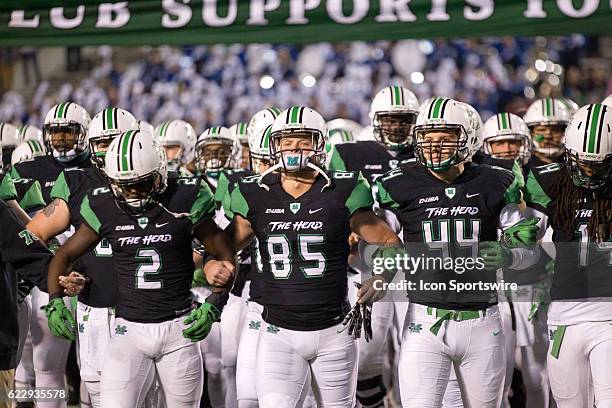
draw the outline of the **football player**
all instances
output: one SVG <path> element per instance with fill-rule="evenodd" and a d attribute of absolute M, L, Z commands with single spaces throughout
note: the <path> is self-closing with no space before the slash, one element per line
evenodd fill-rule
<path fill-rule="evenodd" d="M 608 96 L 602 101 L 602 104 L 610 106 L 612 106 L 612 94 Z"/>
<path fill-rule="evenodd" d="M 478 291 L 456 292 L 449 286 L 450 282 L 495 282 L 495 270 L 503 266 L 515 269 L 528 267 L 537 260 L 537 251 L 525 248 L 510 249 L 497 243 L 498 228 L 505 228 L 522 220 L 518 205 L 521 196 L 519 184 L 512 172 L 470 162 L 473 150 L 478 145 L 477 122 L 462 103 L 446 98 L 435 98 L 421 109 L 414 129 L 416 162 L 407 164 L 389 172 L 379 179 L 377 192 L 379 204 L 396 216 L 403 233 L 403 239 L 408 255 L 448 259 L 473 258 L 480 256 L 482 264 L 461 273 L 453 273 L 453 269 L 437 266 L 410 271 L 417 289 L 410 291 L 410 303 L 404 326 L 399 367 L 402 407 L 440 407 L 452 367 L 456 372 L 465 406 L 499 408 L 502 397 L 505 369 L 505 353 L 495 289 L 485 289 Z M 366 287 L 359 290 L 360 301 L 368 301 L 370 290 Z M 532 227 L 527 231 L 535 243 L 535 231 Z"/>
<path fill-rule="evenodd" d="M 35 140 L 43 144 L 43 134 L 42 130 L 35 126 L 31 125 L 21 125 L 18 129 L 20 141 L 25 142 L 23 141 L 28 141 Z"/>
<path fill-rule="evenodd" d="M 348 312 L 347 283 L 348 236 L 353 231 L 368 242 L 397 243 L 399 239 L 380 218 L 376 217 L 372 211 L 373 200 L 369 185 L 359 172 L 333 171 L 328 174 L 322 168 L 325 161 L 326 125 L 320 114 L 306 107 L 295 106 L 282 112 L 275 120 L 271 128 L 270 151 L 275 164 L 260 175 L 243 179 L 232 191 L 230 208 L 235 217 L 231 225 L 238 248 L 244 248 L 255 236 L 259 249 L 256 263 L 262 274 L 263 286 L 261 299 L 265 330 L 260 333 L 257 351 L 256 388 L 260 407 L 301 406 L 311 383 L 318 406 L 353 407 L 355 394 L 357 349 L 355 340 L 345 332 L 341 333 L 343 316 Z"/>
<path fill-rule="evenodd" d="M 375 140 L 339 144 L 331 149 L 329 170 L 360 171 L 376 189 L 374 183 L 377 178 L 391 169 L 414 158 L 412 143 L 412 129 L 415 123 L 419 108 L 419 103 L 415 95 L 405 87 L 391 86 L 378 91 L 371 104 L 369 114 Z M 396 331 L 402 331 L 405 302 L 394 304 L 390 302 L 382 302 L 372 307 L 372 321 L 373 331 L 380 334 L 367 343 L 362 337 L 359 341 L 359 369 L 357 391 L 357 399 L 366 406 L 380 406 L 386 394 L 386 388 L 383 381 L 383 367 L 387 346 L 387 332 L 395 325 Z M 370 273 L 370 271 L 363 271 L 352 262 L 351 266 L 358 272 Z M 351 286 L 351 299 L 356 299 L 356 293 Z M 359 275 L 355 275 L 353 279 L 358 279 Z"/>
<path fill-rule="evenodd" d="M 263 311 L 261 300 L 262 283 L 261 274 L 254 261 L 258 259 L 256 238 L 254 239 L 250 248 L 251 261 L 248 276 L 248 297 L 246 314 L 243 319 L 238 347 L 236 376 L 237 396 L 239 408 L 259 408 L 256 389 L 256 362 L 258 338 L 264 326 L 261 315 Z M 270 167 L 272 160 L 269 147 L 272 124 L 281 111 L 276 108 L 268 108 L 257 112 L 248 123 L 247 132 L 249 144 L 249 161 L 252 174 L 261 174 Z M 223 206 L 229 218 L 233 218 L 230 201 Z"/>
<path fill-rule="evenodd" d="M 202 390 L 202 360 L 197 342 L 206 337 L 213 323 L 217 321 L 227 296 L 226 289 L 214 293 L 200 306 L 192 311 L 190 285 L 194 267 L 191 255 L 194 236 L 203 242 L 209 252 L 233 264 L 234 251 L 228 238 L 212 221 L 214 206 L 210 189 L 199 178 L 168 178 L 163 149 L 153 135 L 142 131 L 127 131 L 111 142 L 105 157 L 105 172 L 112 188 L 95 188 L 90 190 L 81 205 L 82 223 L 72 237 L 60 248 L 49 267 L 49 282 L 50 301 L 46 309 L 50 327 L 55 334 L 71 338 L 75 323 L 61 299 L 63 295 L 61 285 L 54 283 L 65 274 L 70 263 L 82 256 L 105 237 L 112 248 L 114 266 L 118 276 L 118 289 L 114 332 L 105 354 L 100 391 L 102 407 L 140 406 L 155 377 L 159 379 L 167 407 L 198 407 Z"/>
<path fill-rule="evenodd" d="M 593 104 L 579 108 L 565 130 L 565 162 L 546 165 L 532 169 L 527 180 L 525 196 L 529 211 L 541 218 L 541 234 L 547 225 L 552 227 L 556 253 L 548 321 L 550 344 L 547 365 L 553 396 L 559 408 L 574 407 L 612 407 L 612 379 L 609 362 L 612 351 L 612 288 L 610 284 L 612 227 L 610 212 L 612 205 L 612 107 L 601 104 Z"/>
<path fill-rule="evenodd" d="M 89 152 L 86 141 L 86 130 L 91 120 L 89 115 L 85 109 L 79 105 L 72 102 L 56 104 L 46 115 L 43 128 L 44 140 L 48 154 L 17 163 L 13 167 L 10 174 L 15 180 L 22 179 L 31 179 L 39 182 L 42 190 L 42 196 L 47 207 L 42 211 L 51 212 L 57 204 L 51 197 L 51 190 L 55 181 L 64 169 L 76 167 L 86 167 L 90 165 Z M 32 291 L 32 318 L 30 326 L 33 343 L 33 357 L 36 379 L 36 387 L 49 388 L 64 388 L 64 373 L 70 342 L 52 335 L 47 325 L 47 319 L 42 308 L 48 301 L 48 295 L 34 287 Z M 46 408 L 63 406 L 63 401 L 42 401 L 37 402 Z"/>
<path fill-rule="evenodd" d="M 2 166 L 6 169 L 10 168 L 10 161 L 13 150 L 19 145 L 21 141 L 18 129 L 13 125 L 9 123 L 0 123 L 0 143 L 2 147 Z"/>
<path fill-rule="evenodd" d="M 567 105 L 558 99 L 552 98 L 544 98 L 534 101 L 528 108 L 523 118 L 530 130 L 532 139 L 533 147 L 532 155 L 527 165 L 531 169 L 543 165 L 562 161 L 564 152 L 563 141 L 563 133 L 571 116 L 569 111 Z"/>
<path fill-rule="evenodd" d="M 100 407 L 100 377 L 103 363 L 110 338 L 114 314 L 113 308 L 117 300 L 117 279 L 112 259 L 113 253 L 107 240 L 103 240 L 77 261 L 74 268 L 86 277 L 89 283 L 84 291 L 79 292 L 76 310 L 76 320 L 78 327 L 78 352 L 80 359 L 80 374 L 89 394 L 92 406 Z M 38 213 L 28 225 L 28 229 L 43 241 L 47 240 L 68 230 L 71 226 L 76 229 L 81 225 L 80 212 L 81 203 L 89 189 L 108 189 L 107 180 L 104 171 L 104 161 L 107 149 L 113 139 L 125 131 L 137 129 L 137 121 L 130 112 L 117 108 L 107 108 L 97 114 L 90 123 L 87 133 L 87 144 L 91 153 L 91 166 L 83 168 L 66 169 L 61 172 L 54 184 L 50 194 L 54 201 L 42 212 Z M 78 282 L 81 278 L 73 273 L 73 278 Z"/>
<path fill-rule="evenodd" d="M 197 136 L 193 127 L 188 122 L 181 120 L 171 120 L 162 123 L 156 128 L 155 133 L 159 138 L 165 150 L 167 162 L 168 171 L 182 173 L 186 175 L 191 175 L 187 167 L 194 159 L 194 153 Z"/>
<path fill-rule="evenodd" d="M 239 122 L 239 123 L 232 125 L 229 129 L 233 137 L 235 138 L 237 147 L 234 158 L 233 162 L 236 169 L 242 169 L 244 170 L 249 169 L 249 148 L 250 148 L 248 140 L 247 131 L 247 123 L 243 122 Z"/>
<path fill-rule="evenodd" d="M 526 164 L 531 155 L 531 136 L 528 128 L 524 121 L 519 117 L 511 113 L 498 113 L 487 120 L 484 125 L 483 130 L 483 151 L 487 154 L 494 158 L 514 161 L 519 160 L 522 165 Z"/>

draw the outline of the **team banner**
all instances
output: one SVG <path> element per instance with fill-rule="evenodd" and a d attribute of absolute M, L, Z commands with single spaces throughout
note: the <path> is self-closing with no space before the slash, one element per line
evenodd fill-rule
<path fill-rule="evenodd" d="M 608 0 L 297 0 L 183 0 L 71 1 L 3 0 L 0 4 L 0 46 L 34 46 L 129 45 L 244 43 L 301 43 L 323 41 L 384 40 L 416 38 L 559 35 L 571 33 L 609 34 L 612 26 L 612 2 Z"/>

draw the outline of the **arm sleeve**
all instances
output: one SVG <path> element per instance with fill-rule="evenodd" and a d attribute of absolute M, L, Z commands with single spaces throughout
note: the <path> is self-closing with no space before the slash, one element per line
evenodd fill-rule
<path fill-rule="evenodd" d="M 229 181 L 225 173 L 223 171 L 219 177 L 214 195 L 214 201 L 217 206 L 217 208 L 221 208 L 223 203 L 224 197 L 229 194 L 228 190 L 229 186 Z"/>
<path fill-rule="evenodd" d="M 190 218 L 193 225 L 195 225 L 202 221 L 213 217 L 215 212 L 215 206 L 212 192 L 206 183 L 200 180 L 199 188 L 196 199 L 193 204 L 190 211 Z"/>
<path fill-rule="evenodd" d="M 101 223 L 98 217 L 91 207 L 90 203 L 89 196 L 85 196 L 81 204 L 80 214 L 83 221 L 84 222 L 97 233 L 101 236 Z"/>
<path fill-rule="evenodd" d="M 249 211 L 249 207 L 247 202 L 242 193 L 240 188 L 240 184 L 236 185 L 231 194 L 230 207 L 232 214 L 238 214 L 244 218 L 247 219 Z"/>
<path fill-rule="evenodd" d="M 11 266 L 18 275 L 26 278 L 37 286 L 43 291 L 47 292 L 47 272 L 48 264 L 52 258 L 52 254 L 45 246 L 41 244 L 37 237 L 31 233 L 23 226 L 5 203 L 0 201 L 0 216 L 3 232 L 0 236 L 0 252 L 3 261 Z"/>
<path fill-rule="evenodd" d="M 346 206 L 349 212 L 349 215 L 353 215 L 357 210 L 364 209 L 372 209 L 374 202 L 370 186 L 368 182 L 360 172 L 357 177 L 357 181 L 351 193 L 346 202 Z"/>
<path fill-rule="evenodd" d="M 42 195 L 42 190 L 39 181 L 34 181 L 23 195 L 19 201 L 19 205 L 24 211 L 29 212 L 38 209 L 43 208 L 45 205 L 44 199 Z"/>
<path fill-rule="evenodd" d="M 530 170 L 525 186 L 525 201 L 528 207 L 534 208 L 540 212 L 548 215 L 548 207 L 551 201 L 550 197 L 549 197 L 540 183 L 536 177 L 534 172 Z"/>
<path fill-rule="evenodd" d="M 334 146 L 332 149 L 330 156 L 331 156 L 328 167 L 330 171 L 346 171 L 346 166 L 337 148 Z"/>
<path fill-rule="evenodd" d="M 536 245 L 532 248 L 516 248 L 510 249 L 513 258 L 509 268 L 516 270 L 521 270 L 526 269 L 534 265 L 538 262 L 540 255 L 540 250 L 538 245 Z M 517 204 L 508 204 L 501 210 L 499 221 L 501 230 L 505 229 L 515 224 L 524 218 L 519 209 Z"/>
<path fill-rule="evenodd" d="M 59 198 L 63 200 L 68 204 L 70 196 L 70 189 L 65 176 L 65 171 L 62 171 L 56 180 L 54 184 L 50 193 L 51 198 L 56 199 L 54 198 Z"/>
<path fill-rule="evenodd" d="M 8 173 L 2 173 L 2 180 L 0 183 L 0 199 L 5 200 L 17 200 L 17 194 L 13 179 Z"/>

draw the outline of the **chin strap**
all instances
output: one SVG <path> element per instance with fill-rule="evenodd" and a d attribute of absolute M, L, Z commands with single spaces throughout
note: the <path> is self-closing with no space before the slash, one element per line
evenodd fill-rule
<path fill-rule="evenodd" d="M 319 173 L 321 175 L 326 179 L 327 183 L 322 187 L 321 192 L 326 191 L 324 190 L 330 187 L 331 187 L 332 183 L 331 179 L 329 177 L 322 169 L 313 163 L 309 162 L 308 161 L 307 166 L 307 167 L 312 169 Z"/>

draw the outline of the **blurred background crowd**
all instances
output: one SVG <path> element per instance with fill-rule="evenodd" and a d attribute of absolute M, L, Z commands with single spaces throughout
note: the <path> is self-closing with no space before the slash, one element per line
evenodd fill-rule
<path fill-rule="evenodd" d="M 0 101 L 0 121 L 41 125 L 47 110 L 57 102 L 71 100 L 83 106 L 93 115 L 110 105 L 129 109 L 138 118 L 157 124 L 165 120 L 180 118 L 189 121 L 199 133 L 209 126 L 245 121 L 263 106 L 311 105 L 329 119 L 340 117 L 353 119 L 362 124 L 369 124 L 368 112 L 370 102 L 376 91 L 390 84 L 406 85 L 423 101 L 430 96 L 447 96 L 468 102 L 478 109 L 484 120 L 496 112 L 507 111 L 521 114 L 535 97 L 567 96 L 581 105 L 600 100 L 612 92 L 612 55 L 608 55 L 612 38 L 573 35 L 564 37 L 492 38 L 453 40 L 421 40 L 338 43 L 319 43 L 311 45 L 222 45 L 175 48 L 171 47 L 123 48 L 119 47 L 67 48 L 62 69 L 49 75 L 41 74 L 47 62 L 36 48 L 0 49 L 0 75 L 3 91 Z"/>

